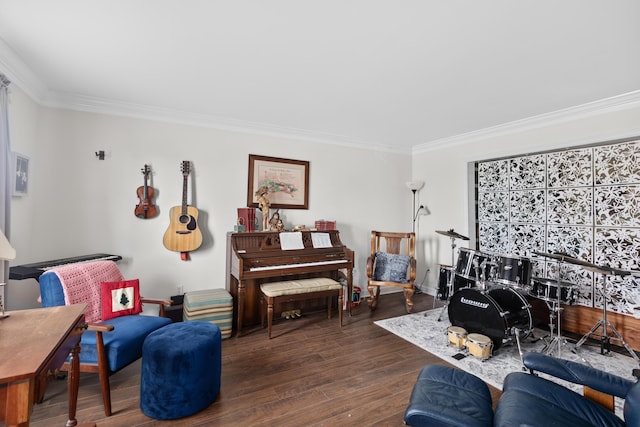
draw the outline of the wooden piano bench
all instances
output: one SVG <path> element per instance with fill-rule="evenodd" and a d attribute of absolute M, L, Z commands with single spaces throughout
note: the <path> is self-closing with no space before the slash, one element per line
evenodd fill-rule
<path fill-rule="evenodd" d="M 275 282 L 261 284 L 261 323 L 264 328 L 265 307 L 266 308 L 268 332 L 268 338 L 272 337 L 273 308 L 276 303 L 295 301 L 316 298 L 327 297 L 328 314 L 328 318 L 331 318 L 331 298 L 337 295 L 338 299 L 339 324 L 342 329 L 342 319 L 343 315 L 342 310 L 342 296 L 343 292 L 341 284 L 333 279 L 320 277 L 305 279 Z"/>

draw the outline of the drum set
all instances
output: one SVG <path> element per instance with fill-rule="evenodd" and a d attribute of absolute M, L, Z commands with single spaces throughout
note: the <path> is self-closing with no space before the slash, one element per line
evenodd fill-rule
<path fill-rule="evenodd" d="M 454 264 L 455 256 L 456 240 L 470 240 L 466 237 L 452 230 L 436 232 L 451 238 L 452 266 L 441 265 L 438 286 L 438 299 L 446 301 L 438 319 L 441 320 L 446 310 L 452 326 L 448 330 L 448 343 L 458 348 L 465 348 L 473 355 L 483 360 L 488 359 L 494 351 L 507 343 L 516 342 L 520 351 L 520 340 L 529 336 L 533 330 L 533 320 L 528 302 L 526 298 L 532 278 L 532 265 L 528 258 L 509 255 L 491 255 L 467 248 L 459 248 L 457 262 Z"/>
<path fill-rule="evenodd" d="M 449 344 L 457 348 L 466 348 L 470 354 L 484 360 L 488 359 L 494 351 L 506 344 L 516 343 L 522 359 L 521 340 L 533 335 L 533 318 L 527 296 L 544 301 L 549 311 L 549 335 L 543 338 L 546 344 L 541 352 L 548 354 L 556 352 L 559 358 L 563 346 L 567 344 L 567 339 L 561 334 L 561 305 L 572 305 L 577 299 L 579 286 L 560 280 L 563 264 L 567 263 L 579 265 L 597 273 L 602 273 L 605 281 L 602 292 L 606 292 L 606 274 L 640 274 L 640 272 L 615 270 L 597 266 L 561 253 L 532 252 L 537 256 L 558 261 L 558 280 L 533 276 L 533 267 L 531 258 L 509 255 L 493 255 L 466 248 L 459 248 L 457 262 L 454 264 L 456 240 L 470 240 L 452 229 L 436 232 L 451 238 L 451 265 L 440 265 L 437 298 L 445 302 L 438 318 L 440 322 L 446 310 L 451 324 L 447 332 Z M 611 324 L 606 319 L 606 303 L 602 318 L 572 349 L 573 353 L 602 326 L 601 341 L 608 346 L 610 339 L 618 339 L 639 363 L 637 356 Z M 611 330 L 614 334 L 608 337 L 607 330 Z M 604 347 L 600 350 L 604 355 Z"/>

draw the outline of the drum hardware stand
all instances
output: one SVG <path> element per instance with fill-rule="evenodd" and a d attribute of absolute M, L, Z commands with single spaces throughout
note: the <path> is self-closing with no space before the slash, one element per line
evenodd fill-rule
<path fill-rule="evenodd" d="M 603 313 L 602 318 L 576 343 L 576 350 L 586 341 L 589 336 L 595 335 L 600 337 L 600 346 L 601 354 L 610 354 L 610 339 L 619 341 L 639 365 L 640 361 L 638 356 L 612 324 L 607 319 L 607 301 L 609 294 L 607 291 L 607 279 L 608 275 L 618 275 L 623 276 L 632 273 L 622 270 L 607 269 L 606 267 L 587 268 L 594 272 L 602 274 L 603 284 L 601 291 L 603 298 Z M 607 336 L 607 330 L 608 328 L 613 332 L 614 336 Z M 602 326 L 602 334 L 595 334 L 595 331 Z"/>
<path fill-rule="evenodd" d="M 561 357 L 561 349 L 563 344 L 568 344 L 568 340 L 561 335 L 561 314 L 562 310 L 561 303 L 561 274 L 563 263 L 567 262 L 585 267 L 593 267 L 593 264 L 588 263 L 565 253 L 558 252 L 554 253 L 549 253 L 533 251 L 535 255 L 554 259 L 558 261 L 558 275 L 556 292 L 557 296 L 556 300 L 552 302 L 551 307 L 546 299 L 545 302 L 550 312 L 549 316 L 550 320 L 550 336 L 551 340 L 543 347 L 542 353 L 549 355 L 554 351 L 555 344 L 557 344 L 557 357 Z M 553 319 L 557 317 L 557 333 L 554 337 Z M 572 353 L 576 354 L 577 346 L 572 349 Z M 583 357 L 583 362 L 586 362 Z"/>
<path fill-rule="evenodd" d="M 522 330 L 519 328 L 514 327 L 513 329 L 512 327 L 512 332 L 515 336 L 518 349 L 518 351 L 523 371 L 527 370 L 524 364 L 523 357 L 523 353 L 520 340 L 519 335 Z"/>
<path fill-rule="evenodd" d="M 561 323 L 561 314 L 563 310 L 561 306 L 561 273 L 563 260 L 559 260 L 558 265 L 558 275 L 556 293 L 556 300 L 551 303 L 551 307 L 547 301 L 545 302 L 549 310 L 549 314 L 550 340 L 541 351 L 543 354 L 550 355 L 557 349 L 556 357 L 560 358 L 562 345 L 567 345 L 568 343 L 567 339 L 562 336 Z M 556 324 L 557 333 L 554 337 L 554 330 L 553 319 L 557 319 Z"/>
<path fill-rule="evenodd" d="M 476 286 L 482 290 L 482 291 L 486 291 L 487 289 L 486 279 L 484 270 L 487 264 L 487 260 L 483 259 L 479 264 L 475 258 L 473 261 L 475 273 L 476 282 Z"/>
<path fill-rule="evenodd" d="M 448 236 L 451 241 L 451 266 L 452 270 L 450 275 L 448 279 L 447 288 L 448 295 L 443 306 L 441 311 L 438 317 L 437 321 L 441 321 L 444 313 L 447 309 L 449 304 L 449 301 L 453 292 L 454 286 L 455 262 L 455 247 L 456 249 L 455 239 L 458 238 L 465 240 L 469 240 L 464 236 L 460 235 L 451 229 L 447 231 L 436 231 L 436 233 Z"/>
<path fill-rule="evenodd" d="M 448 308 L 449 302 L 453 292 L 454 284 L 454 277 L 455 271 L 454 266 L 455 250 L 456 246 L 455 241 L 455 237 L 450 235 L 451 243 L 451 263 L 452 269 L 451 273 L 448 278 L 447 289 L 448 294 L 441 311 L 437 319 L 438 322 L 440 322 L 444 313 Z M 426 316 L 426 312 L 424 315 Z"/>

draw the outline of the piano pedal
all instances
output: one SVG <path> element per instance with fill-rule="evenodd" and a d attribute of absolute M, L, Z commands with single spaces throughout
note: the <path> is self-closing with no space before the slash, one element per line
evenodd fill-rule
<path fill-rule="evenodd" d="M 294 309 L 296 310 L 283 311 L 281 314 L 281 318 L 283 318 L 287 320 L 301 317 L 301 313 L 300 309 Z"/>

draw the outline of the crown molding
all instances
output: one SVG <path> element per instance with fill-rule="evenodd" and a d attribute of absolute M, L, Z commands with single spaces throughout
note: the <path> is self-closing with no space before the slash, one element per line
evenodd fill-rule
<path fill-rule="evenodd" d="M 0 70 L 17 86 L 41 106 L 133 118 L 211 128 L 230 131 L 263 135 L 280 138 L 295 139 L 354 148 L 411 155 L 411 148 L 400 148 L 373 141 L 368 141 L 341 135 L 295 128 L 277 126 L 263 123 L 245 121 L 229 118 L 169 109 L 81 95 L 67 94 L 51 91 L 10 47 L 0 37 Z"/>
<path fill-rule="evenodd" d="M 395 147 L 379 143 L 357 139 L 341 135 L 273 125 L 265 123 L 245 121 L 230 118 L 164 108 L 80 95 L 73 95 L 58 93 L 51 93 L 40 103 L 48 107 L 134 118 L 218 129 L 237 132 L 257 134 L 281 138 L 296 139 L 320 143 L 344 146 L 362 149 L 411 154 L 410 148 L 402 150 Z"/>
<path fill-rule="evenodd" d="M 586 118 L 597 115 L 640 107 L 640 90 L 623 94 L 556 111 L 543 114 L 467 133 L 440 139 L 414 146 L 412 153 L 416 154 L 453 146 L 460 145 L 519 132 L 523 132 L 549 126 Z"/>
<path fill-rule="evenodd" d="M 19 87 L 31 98 L 37 103 L 41 104 L 47 92 L 47 88 L 43 81 L 39 79 L 14 51 L 0 37 L 0 71 L 6 75 L 12 83 Z"/>
<path fill-rule="evenodd" d="M 0 68 L 11 81 L 19 87 L 38 104 L 48 107 L 173 123 L 282 138 L 295 139 L 354 148 L 411 155 L 514 133 L 526 131 L 601 114 L 628 109 L 640 106 L 640 90 L 576 106 L 454 136 L 431 141 L 408 148 L 401 148 L 374 141 L 369 141 L 336 134 L 295 128 L 277 126 L 269 124 L 162 108 L 88 96 L 64 94 L 50 91 L 44 83 L 0 37 Z"/>

